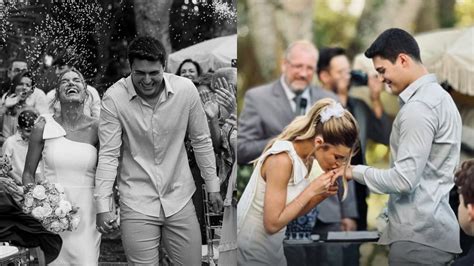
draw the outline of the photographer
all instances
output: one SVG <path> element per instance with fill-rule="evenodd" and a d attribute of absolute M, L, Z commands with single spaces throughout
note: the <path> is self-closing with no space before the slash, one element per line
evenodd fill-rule
<path fill-rule="evenodd" d="M 355 155 L 352 160 L 352 164 L 365 164 L 365 155 L 367 139 L 371 139 L 376 142 L 388 145 L 392 122 L 391 120 L 384 112 L 380 97 L 383 87 L 383 83 L 378 80 L 376 76 L 368 76 L 360 72 L 351 71 L 349 59 L 345 53 L 345 50 L 339 47 L 329 47 L 320 50 L 320 57 L 317 64 L 317 74 L 323 88 L 329 91 L 336 93 L 341 103 L 356 119 L 359 125 L 360 135 L 360 152 Z M 366 230 L 367 224 L 367 206 L 366 199 L 368 192 L 366 187 L 356 183 L 355 185 L 356 189 L 357 205 L 359 213 L 359 218 L 357 221 L 357 230 Z M 349 91 L 352 84 L 357 85 L 365 85 L 369 86 L 372 109 L 362 100 L 356 98 L 349 95 Z"/>

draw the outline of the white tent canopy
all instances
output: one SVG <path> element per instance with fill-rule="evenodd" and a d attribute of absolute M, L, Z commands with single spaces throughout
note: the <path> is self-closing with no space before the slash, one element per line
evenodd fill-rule
<path fill-rule="evenodd" d="M 168 70 L 171 74 L 176 72 L 181 62 L 186 59 L 191 59 L 199 63 L 204 73 L 210 70 L 210 69 L 215 70 L 222 67 L 231 67 L 231 63 L 232 59 L 237 59 L 237 34 L 221 37 L 220 37 L 205 41 L 188 47 L 173 53 L 168 56 Z"/>
<path fill-rule="evenodd" d="M 429 71 L 436 74 L 439 82 L 446 80 L 452 85 L 455 90 L 463 94 L 474 96 L 474 27 L 460 28 L 439 30 L 420 34 L 415 36 L 420 48 L 422 61 Z M 354 69 L 359 69 L 369 73 L 375 72 L 371 60 L 367 58 L 361 53 L 354 58 Z"/>

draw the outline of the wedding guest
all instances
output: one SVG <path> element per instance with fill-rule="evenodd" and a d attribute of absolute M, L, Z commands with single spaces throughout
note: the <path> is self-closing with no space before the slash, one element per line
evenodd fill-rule
<path fill-rule="evenodd" d="M 197 87 L 207 119 L 213 146 L 214 152 L 216 156 L 216 166 L 220 183 L 221 196 L 226 197 L 227 187 L 235 158 L 235 150 L 230 149 L 229 139 L 235 129 L 229 117 L 229 112 L 234 114 L 233 118 L 235 119 L 236 107 L 236 90 L 237 72 L 235 68 L 222 68 L 213 73 L 205 73 L 198 78 L 198 85 Z M 206 243 L 206 237 L 204 219 L 204 211 L 202 191 L 199 189 L 193 194 L 193 200 L 197 213 L 201 229 L 203 244 Z M 189 137 L 186 140 L 186 147 L 188 154 L 188 158 L 192 174 L 197 188 L 202 188 L 203 182 L 190 144 Z"/>
<path fill-rule="evenodd" d="M 0 82 L 0 86 L 1 92 L 0 90 L 1 95 L 3 95 L 9 91 L 10 91 L 12 81 L 15 75 L 16 75 L 21 72 L 27 71 L 28 69 L 28 65 L 26 59 L 18 57 L 19 58 L 14 58 L 10 60 L 9 61 L 7 72 L 7 79 L 1 83 Z"/>
<path fill-rule="evenodd" d="M 354 151 L 358 136 L 358 126 L 353 116 L 338 103 L 331 99 L 322 99 L 314 104 L 305 116 L 299 116 L 285 128 L 283 132 L 269 143 L 256 163 L 255 168 L 238 204 L 237 216 L 238 250 L 238 265 L 287 265 L 283 249 L 283 240 L 285 236 L 285 227 L 291 221 L 309 211 L 328 197 L 336 194 L 338 185 L 334 185 L 336 169 L 349 162 Z M 314 163 L 325 173 L 313 180 L 307 180 Z"/>
<path fill-rule="evenodd" d="M 202 72 L 202 69 L 198 62 L 195 61 L 191 59 L 184 59 L 180 64 L 175 74 L 189 79 L 192 81 L 196 84 L 197 83 L 197 79 L 201 76 Z"/>
<path fill-rule="evenodd" d="M 318 52 L 315 46 L 311 42 L 304 40 L 299 40 L 290 44 L 285 52 L 285 56 L 280 66 L 282 74 L 278 79 L 267 84 L 254 88 L 248 89 L 245 94 L 243 109 L 239 117 L 238 148 L 238 162 L 241 164 L 247 164 L 258 158 L 269 141 L 281 133 L 286 126 L 297 116 L 305 114 L 316 101 L 327 97 L 332 98 L 337 100 L 337 96 L 333 93 L 311 85 L 316 70 L 318 58 Z"/>
<path fill-rule="evenodd" d="M 231 117 L 226 120 L 225 139 L 225 145 L 229 147 L 229 152 L 233 159 L 232 162 L 226 189 L 226 193 L 224 199 L 224 210 L 223 215 L 221 237 L 219 241 L 219 256 L 218 265 L 236 265 L 237 263 L 237 201 L 236 193 L 237 171 L 236 155 L 237 135 L 237 119 L 235 115 L 231 115 Z"/>
<path fill-rule="evenodd" d="M 474 236 L 474 159 L 470 159 L 463 162 L 460 168 L 455 175 L 455 183 L 458 189 L 459 193 L 458 218 L 460 226 L 465 233 L 470 236 Z M 473 245 L 465 256 L 457 259 L 451 266 L 470 266 L 474 264 L 474 246 Z"/>
<path fill-rule="evenodd" d="M 47 101 L 46 96 L 43 91 L 35 87 L 35 84 L 32 75 L 29 71 L 23 71 L 14 76 L 10 89 L 7 93 L 4 94 L 1 100 L 0 115 L 3 119 L 2 138 L 2 144 L 6 138 L 15 134 L 17 130 L 17 121 L 19 113 L 24 110 L 32 110 L 40 114 L 48 113 Z"/>
<path fill-rule="evenodd" d="M 13 135 L 7 138 L 2 147 L 3 156 L 4 155 L 8 156 L 10 161 L 12 165 L 12 169 L 10 173 L 14 179 L 17 184 L 22 184 L 22 176 L 24 169 L 29 140 L 32 131 L 36 120 L 38 116 L 36 113 L 30 110 L 25 110 L 20 113 L 18 117 L 17 132 Z M 38 167 L 36 174 L 37 176 L 41 175 L 41 168 L 43 167 Z"/>
<path fill-rule="evenodd" d="M 196 87 L 189 79 L 164 72 L 166 53 L 162 43 L 151 37 L 138 37 L 129 44 L 128 55 L 132 71 L 129 77 L 121 79 L 108 89 L 103 98 L 99 129 L 100 148 L 96 179 L 97 226 L 101 232 L 110 232 L 118 228 L 111 206 L 112 187 L 117 177 L 121 201 L 120 224 L 123 245 L 130 264 L 158 265 L 159 249 L 162 242 L 173 264 L 180 265 L 201 265 L 201 241 L 198 222 L 191 197 L 196 189 L 189 166 L 184 146 L 185 135 L 189 136 L 201 175 L 205 181 L 212 211 L 220 212 L 222 208 L 222 198 L 219 192 L 219 180 L 216 173 L 215 159 L 205 115 Z M 116 175 L 121 161 L 120 174 Z"/>
<path fill-rule="evenodd" d="M 317 75 L 321 83 L 322 88 L 335 93 L 338 97 L 341 103 L 355 118 L 359 125 L 360 146 L 360 150 L 352 159 L 352 164 L 365 164 L 365 157 L 366 145 L 369 139 L 387 145 L 389 144 L 389 139 L 392 123 L 390 119 L 384 111 L 381 101 L 381 92 L 383 88 L 383 83 L 374 76 L 368 76 L 368 85 L 371 96 L 372 107 L 370 107 L 362 100 L 352 96 L 348 93 L 351 88 L 351 69 L 349 60 L 344 49 L 337 47 L 327 47 L 320 50 L 320 56 L 317 65 Z M 319 208 L 319 214 L 313 233 L 319 234 L 323 232 L 334 231 L 340 231 L 367 230 L 367 198 L 369 194 L 367 187 L 358 183 L 350 182 L 351 188 L 355 191 L 355 195 L 359 217 L 354 217 L 348 216 L 338 217 L 342 210 L 331 208 L 322 204 Z M 342 209 L 344 214 L 348 209 Z M 357 215 L 357 213 L 352 213 L 352 215 Z M 349 208 L 355 208 L 354 205 Z"/>
<path fill-rule="evenodd" d="M 390 138 L 390 146 L 392 161 L 390 169 L 379 169 L 363 165 L 348 168 L 346 177 L 366 185 L 373 192 L 380 194 L 389 194 L 388 209 L 388 223 L 379 240 L 379 244 L 390 245 L 389 265 L 412 265 L 416 264 L 435 265 L 446 265 L 454 259 L 456 253 L 460 253 L 459 228 L 455 215 L 449 204 L 449 193 L 454 184 L 454 171 L 458 165 L 461 142 L 461 117 L 451 96 L 439 85 L 434 74 L 430 74 L 422 63 L 420 57 L 420 49 L 415 39 L 403 29 L 392 28 L 383 32 L 365 52 L 365 56 L 372 59 L 374 66 L 382 81 L 388 85 L 393 93 L 399 96 L 401 108 L 394 121 Z"/>

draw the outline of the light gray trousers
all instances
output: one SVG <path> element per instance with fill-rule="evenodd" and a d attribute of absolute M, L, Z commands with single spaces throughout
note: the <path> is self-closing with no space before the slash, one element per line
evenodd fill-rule
<path fill-rule="evenodd" d="M 169 217 L 165 217 L 162 207 L 160 217 L 156 217 L 150 216 L 137 212 L 122 204 L 120 213 L 121 225 L 122 241 L 124 249 L 129 265 L 158 265 L 159 261 L 159 247 L 162 242 L 172 262 L 172 265 L 201 265 L 202 254 L 201 253 L 201 235 L 195 209 L 192 200 L 189 200 L 185 207 L 175 214 Z"/>
<path fill-rule="evenodd" d="M 421 244 L 409 241 L 398 241 L 390 244 L 389 258 L 389 266 L 403 266 L 426 265 L 435 266 L 448 265 L 455 258 L 455 254 L 444 251 L 431 247 Z"/>

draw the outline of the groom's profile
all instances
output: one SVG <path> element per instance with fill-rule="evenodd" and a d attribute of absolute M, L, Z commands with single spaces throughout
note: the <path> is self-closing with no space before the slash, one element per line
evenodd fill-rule
<path fill-rule="evenodd" d="M 201 174 L 205 181 L 211 205 L 215 212 L 222 208 L 222 199 L 219 193 L 219 180 L 216 174 L 215 159 L 206 118 L 197 90 L 190 80 L 164 72 L 166 61 L 166 53 L 162 44 L 156 39 L 149 37 L 138 37 L 128 46 L 128 58 L 132 70 L 130 76 L 123 78 L 110 87 L 104 95 L 99 126 L 100 151 L 96 175 L 97 227 L 101 233 L 111 232 L 118 227 L 112 208 L 112 187 L 117 175 L 120 161 L 120 173 L 117 179 L 120 196 L 121 209 L 120 213 L 122 240 L 128 263 L 158 265 L 159 247 L 162 242 L 174 265 L 201 265 L 201 235 L 195 209 L 191 198 L 196 188 L 190 170 L 184 146 L 185 134 L 190 139 Z"/>

